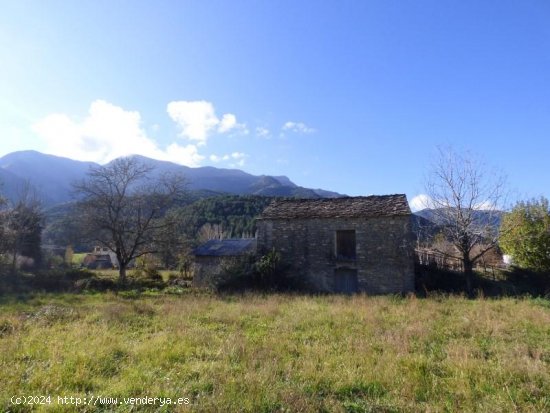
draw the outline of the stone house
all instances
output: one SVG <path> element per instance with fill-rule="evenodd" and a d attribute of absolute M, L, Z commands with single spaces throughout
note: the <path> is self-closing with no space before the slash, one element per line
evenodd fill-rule
<path fill-rule="evenodd" d="M 82 264 L 85 267 L 89 269 L 107 269 L 118 268 L 118 261 L 116 255 L 113 251 L 106 247 L 99 246 L 95 246 L 92 252 L 87 254 L 84 258 Z"/>
<path fill-rule="evenodd" d="M 256 254 L 256 239 L 252 238 L 246 239 L 236 239 L 210 240 L 193 251 L 194 256 L 193 279 L 193 286 L 200 287 L 208 287 L 215 283 L 219 278 L 227 269 L 240 263 L 244 263 L 250 256 Z"/>
<path fill-rule="evenodd" d="M 382 196 L 352 197 L 327 199 L 293 199 L 275 200 L 265 209 L 257 221 L 258 236 L 257 241 L 258 254 L 262 254 L 274 248 L 294 273 L 304 277 L 312 289 L 322 292 L 346 293 L 361 292 L 375 294 L 408 292 L 414 290 L 414 249 L 411 222 L 411 212 L 405 195 L 386 195 Z"/>

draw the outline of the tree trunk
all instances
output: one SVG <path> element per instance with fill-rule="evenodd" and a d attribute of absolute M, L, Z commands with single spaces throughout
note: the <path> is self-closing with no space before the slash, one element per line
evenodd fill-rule
<path fill-rule="evenodd" d="M 12 274 L 16 274 L 17 270 L 17 248 L 15 248 L 13 252 L 12 259 L 11 270 Z"/>
<path fill-rule="evenodd" d="M 463 257 L 463 261 L 466 291 L 470 298 L 473 294 L 473 264 L 471 260 L 470 259 L 469 254 L 464 254 Z"/>
<path fill-rule="evenodd" d="M 126 265 L 123 265 L 119 264 L 119 281 L 122 285 L 123 284 L 126 282 Z"/>

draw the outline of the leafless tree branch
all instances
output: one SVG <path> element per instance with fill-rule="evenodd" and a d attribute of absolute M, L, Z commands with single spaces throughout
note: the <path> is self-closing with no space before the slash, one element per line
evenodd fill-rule
<path fill-rule="evenodd" d="M 165 219 L 166 213 L 177 201 L 185 196 L 185 178 L 179 175 L 155 175 L 153 168 L 131 157 L 118 159 L 105 166 L 94 168 L 89 172 L 87 179 L 74 185 L 75 194 L 78 198 L 78 208 L 79 218 L 82 222 L 84 234 L 87 238 L 107 247 L 114 252 L 118 260 L 120 280 L 124 281 L 126 277 L 126 269 L 132 260 L 145 254 L 157 252 L 157 241 L 163 231 L 175 225 L 171 219 Z"/>
<path fill-rule="evenodd" d="M 484 164 L 469 152 L 457 152 L 450 148 L 438 148 L 438 155 L 432 164 L 426 184 L 429 206 L 436 221 L 440 225 L 447 240 L 453 244 L 461 258 L 466 276 L 466 288 L 471 293 L 473 266 L 482 256 L 497 245 L 498 237 L 498 230 L 494 223 L 505 208 L 505 203 L 507 199 L 506 179 L 502 174 L 489 172 Z"/>

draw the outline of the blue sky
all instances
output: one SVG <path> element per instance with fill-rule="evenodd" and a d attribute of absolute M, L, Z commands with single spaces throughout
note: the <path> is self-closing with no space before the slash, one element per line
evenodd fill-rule
<path fill-rule="evenodd" d="M 406 193 L 410 200 L 422 193 L 426 167 L 437 145 L 450 145 L 477 153 L 489 164 L 502 170 L 519 197 L 550 196 L 550 4 L 547 0 L 515 1 L 498 0 L 470 1 L 155 1 L 3 1 L 0 21 L 0 155 L 27 148 L 77 159 L 105 162 L 117 156 L 135 153 L 195 166 L 237 167 L 253 174 L 287 175 L 299 185 L 332 190 L 351 195 Z"/>

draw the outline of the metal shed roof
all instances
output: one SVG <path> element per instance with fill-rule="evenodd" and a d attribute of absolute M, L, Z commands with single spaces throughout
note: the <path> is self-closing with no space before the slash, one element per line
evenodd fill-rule
<path fill-rule="evenodd" d="M 208 241 L 194 250 L 194 256 L 237 256 L 252 252 L 256 249 L 256 238 L 249 238 L 247 239 L 235 239 L 213 240 Z"/>

